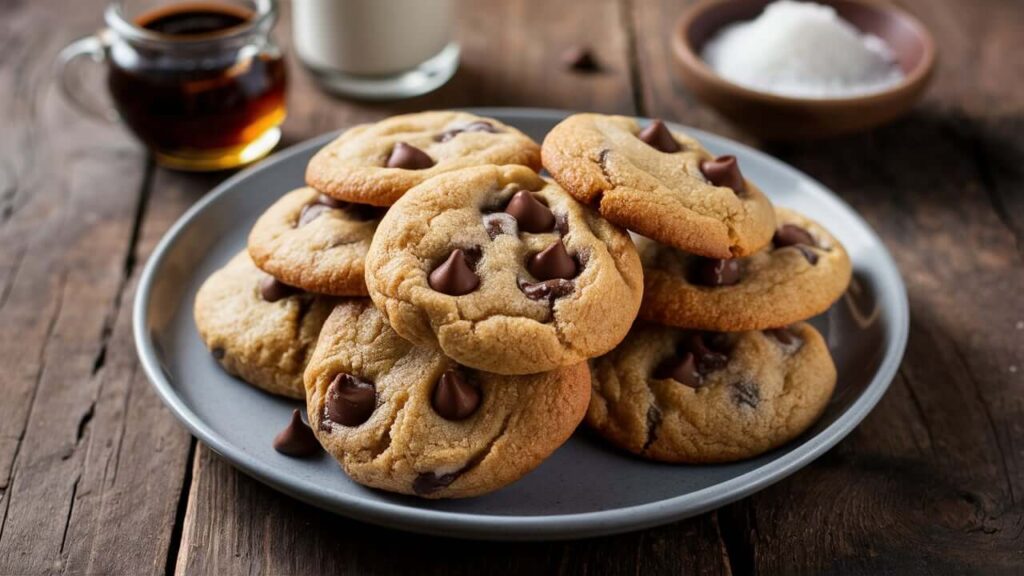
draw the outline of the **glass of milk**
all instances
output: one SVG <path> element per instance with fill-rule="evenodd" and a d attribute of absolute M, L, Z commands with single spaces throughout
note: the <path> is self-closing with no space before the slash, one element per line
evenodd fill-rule
<path fill-rule="evenodd" d="M 459 45 L 453 41 L 453 0 L 292 0 L 293 39 L 296 52 L 302 62 L 328 90 L 340 95 L 371 100 L 387 100 L 412 97 L 429 92 L 441 86 L 454 75 L 459 63 Z"/>

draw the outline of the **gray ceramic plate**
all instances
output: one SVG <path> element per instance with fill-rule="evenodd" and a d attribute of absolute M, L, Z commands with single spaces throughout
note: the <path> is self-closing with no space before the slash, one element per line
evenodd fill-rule
<path fill-rule="evenodd" d="M 805 466 L 846 436 L 878 402 L 900 364 L 908 331 L 908 309 L 904 287 L 894 261 L 873 231 L 851 208 L 810 177 L 755 150 L 699 130 L 688 130 L 716 154 L 736 154 L 746 175 L 761 186 L 776 203 L 797 209 L 825 224 L 844 243 L 854 261 L 855 279 L 847 296 L 814 322 L 827 338 L 838 367 L 839 383 L 826 413 L 813 429 L 783 448 L 746 462 L 709 466 L 671 466 L 644 461 L 619 452 L 581 431 L 529 476 L 496 493 L 474 499 L 451 501 L 426 501 L 364 488 L 348 480 L 333 460 L 326 456 L 306 462 L 277 454 L 270 445 L 297 403 L 261 393 L 221 371 L 198 337 L 191 316 L 193 298 L 201 282 L 244 246 L 251 224 L 279 195 L 302 184 L 307 159 L 336 134 L 329 134 L 292 147 L 225 181 L 184 215 L 166 235 L 145 267 L 134 308 L 134 330 L 140 360 L 166 406 L 203 442 L 247 474 L 301 500 L 364 521 L 409 530 L 460 537 L 494 539 L 543 539 L 576 538 L 634 530 L 702 513 L 760 490 Z M 490 109 L 478 111 L 520 128 L 539 141 L 565 113 L 526 109 Z"/>

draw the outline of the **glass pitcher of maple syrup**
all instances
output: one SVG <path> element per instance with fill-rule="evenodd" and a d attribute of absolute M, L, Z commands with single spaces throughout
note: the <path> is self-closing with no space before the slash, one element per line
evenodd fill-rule
<path fill-rule="evenodd" d="M 151 2 L 120 0 L 110 3 L 105 12 L 106 29 L 68 45 L 59 56 L 61 86 L 67 99 L 89 115 L 121 120 L 153 153 L 159 164 L 182 170 L 216 170 L 236 167 L 263 157 L 278 143 L 285 114 L 285 66 L 281 51 L 269 35 L 278 15 L 275 0 L 199 2 Z M 97 105 L 76 82 L 69 65 L 82 55 L 107 65 L 107 86 L 113 106 Z"/>

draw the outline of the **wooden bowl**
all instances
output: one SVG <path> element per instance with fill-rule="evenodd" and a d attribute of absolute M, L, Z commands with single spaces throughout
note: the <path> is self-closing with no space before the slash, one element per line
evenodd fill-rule
<path fill-rule="evenodd" d="M 679 18 L 671 39 L 674 58 L 684 84 L 703 101 L 754 135 L 772 140 L 796 140 L 820 138 L 861 131 L 886 123 L 907 112 L 921 98 L 935 66 L 936 50 L 932 36 L 916 18 L 892 5 L 870 0 L 815 0 L 821 4 L 832 6 L 840 16 L 862 31 L 879 37 L 889 45 L 905 75 L 901 82 L 883 91 L 861 96 L 823 99 L 781 96 L 746 88 L 722 78 L 699 57 L 704 43 L 725 25 L 756 18 L 771 0 L 712 0 L 690 5 Z"/>

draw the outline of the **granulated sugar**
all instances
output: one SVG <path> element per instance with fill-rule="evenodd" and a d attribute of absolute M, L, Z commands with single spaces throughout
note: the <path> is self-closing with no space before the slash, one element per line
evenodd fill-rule
<path fill-rule="evenodd" d="M 881 91 L 904 78 L 888 46 L 879 37 L 863 34 L 839 16 L 832 7 L 812 3 L 779 0 L 768 6 L 758 18 L 725 27 L 705 45 L 702 56 L 712 69 L 728 80 L 752 89 L 787 96 L 829 98 L 860 95 Z"/>

